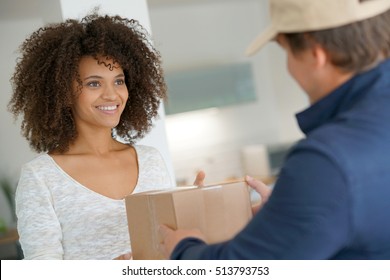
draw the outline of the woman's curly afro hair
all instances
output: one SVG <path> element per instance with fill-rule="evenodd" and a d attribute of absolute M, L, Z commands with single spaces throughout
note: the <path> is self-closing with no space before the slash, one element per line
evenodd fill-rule
<path fill-rule="evenodd" d="M 9 110 L 16 116 L 23 115 L 21 130 L 33 149 L 38 152 L 56 151 L 63 152 L 68 151 L 70 143 L 77 137 L 77 133 L 71 110 L 75 97 L 72 82 L 77 80 L 81 90 L 81 82 L 78 72 L 79 61 L 84 56 L 92 56 L 96 59 L 103 57 L 111 58 L 122 67 L 129 96 L 127 103 L 115 132 L 119 136 L 131 143 L 136 139 L 142 138 L 151 128 L 153 119 L 157 115 L 160 102 L 166 95 L 166 86 L 163 75 L 160 55 L 150 43 L 146 30 L 135 20 L 130 20 L 116 16 L 100 16 L 95 12 L 78 21 L 70 19 L 62 23 L 48 25 L 36 31 L 21 45 L 20 50 L 22 55 L 17 63 L 14 75 L 11 80 L 13 87 L 13 95 L 8 105 Z"/>

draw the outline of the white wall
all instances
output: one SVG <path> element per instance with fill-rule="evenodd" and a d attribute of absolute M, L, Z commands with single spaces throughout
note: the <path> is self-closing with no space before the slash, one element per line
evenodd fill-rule
<path fill-rule="evenodd" d="M 83 0 L 67 0 L 63 1 L 39 0 L 32 1 L 12 0 L 1 0 L 0 17 L 0 36 L 1 40 L 0 67 L 0 82 L 2 90 L 0 96 L 0 176 L 9 176 L 16 185 L 19 176 L 21 165 L 37 155 L 30 150 L 28 143 L 20 134 L 20 120 L 14 124 L 13 118 L 6 108 L 11 96 L 12 90 L 10 82 L 18 55 L 17 48 L 28 35 L 46 23 L 60 21 L 64 18 L 75 17 L 81 17 L 99 3 L 101 7 L 100 12 L 113 13 L 136 19 L 150 32 L 150 24 L 146 0 L 107 0 L 103 1 Z M 173 181 L 175 179 L 165 132 L 164 108 L 160 108 L 160 119 L 155 122 L 155 126 L 149 135 L 138 143 L 150 145 L 156 147 L 162 154 L 165 159 Z M 7 224 L 11 224 L 11 215 L 3 194 L 0 190 L 0 216 L 6 220 Z"/>
<path fill-rule="evenodd" d="M 302 137 L 295 120 L 294 114 L 307 106 L 307 100 L 301 90 L 289 76 L 286 70 L 283 53 L 275 43 L 270 44 L 254 57 L 248 58 L 243 55 L 247 46 L 268 22 L 268 1 L 249 0 L 171 1 L 169 5 L 163 5 L 164 1 L 150 0 L 150 14 L 156 47 L 161 51 L 166 72 L 197 67 L 247 61 L 252 63 L 257 93 L 257 102 L 205 111 L 166 116 L 167 133 L 177 180 L 190 184 L 197 170 L 205 169 L 209 181 L 217 181 L 232 177 L 239 177 L 244 175 L 239 151 L 243 146 L 251 144 L 264 144 L 271 145 L 295 141 Z"/>

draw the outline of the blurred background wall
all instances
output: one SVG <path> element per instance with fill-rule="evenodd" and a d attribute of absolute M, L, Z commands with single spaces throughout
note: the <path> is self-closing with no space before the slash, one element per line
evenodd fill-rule
<path fill-rule="evenodd" d="M 197 170 L 205 169 L 207 182 L 242 176 L 248 172 L 244 165 L 243 151 L 252 146 L 266 147 L 267 151 L 271 154 L 270 161 L 271 172 L 277 173 L 280 162 L 279 157 L 296 141 L 302 137 L 295 120 L 294 114 L 306 107 L 309 103 L 302 91 L 287 73 L 284 54 L 276 43 L 270 43 L 254 57 L 245 57 L 244 52 L 248 45 L 268 23 L 268 1 L 264 0 L 148 0 L 152 28 L 156 47 L 161 51 L 165 71 L 167 76 L 194 69 L 209 68 L 240 63 L 250 63 L 255 87 L 256 100 L 251 102 L 211 108 L 166 116 L 167 135 L 176 176 L 179 183 L 190 184 Z"/>

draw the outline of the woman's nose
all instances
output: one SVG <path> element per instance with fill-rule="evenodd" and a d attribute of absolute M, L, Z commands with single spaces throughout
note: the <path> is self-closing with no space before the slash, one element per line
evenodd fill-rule
<path fill-rule="evenodd" d="M 102 97 L 103 99 L 110 100 L 115 100 L 117 95 L 117 93 L 115 87 L 111 86 L 106 86 L 103 92 Z"/>

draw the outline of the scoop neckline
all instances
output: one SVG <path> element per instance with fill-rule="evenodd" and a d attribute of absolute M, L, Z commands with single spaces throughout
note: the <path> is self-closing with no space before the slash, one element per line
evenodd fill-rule
<path fill-rule="evenodd" d="M 47 157 L 58 171 L 66 178 L 83 189 L 93 194 L 108 200 L 120 202 L 124 201 L 126 196 L 135 193 L 139 185 L 141 171 L 141 167 L 139 159 L 138 152 L 137 148 L 134 146 L 130 146 L 133 147 L 136 155 L 136 159 L 138 167 L 137 181 L 134 188 L 132 192 L 124 196 L 123 198 L 119 199 L 112 198 L 92 190 L 75 179 L 66 172 L 55 160 L 52 156 L 47 153 L 43 154 L 43 155 Z"/>

